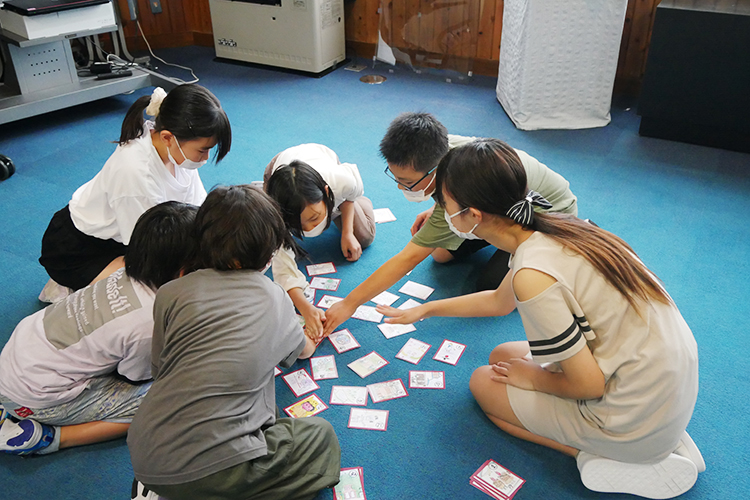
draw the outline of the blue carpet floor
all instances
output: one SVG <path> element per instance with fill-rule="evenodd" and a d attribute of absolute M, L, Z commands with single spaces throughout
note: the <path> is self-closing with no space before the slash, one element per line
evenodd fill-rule
<path fill-rule="evenodd" d="M 433 112 L 452 133 L 500 138 L 533 155 L 567 178 L 579 199 L 580 215 L 625 238 L 666 285 L 697 338 L 701 362 L 700 393 L 689 431 L 701 450 L 709 467 L 684 499 L 740 499 L 750 490 L 747 415 L 750 384 L 747 340 L 750 329 L 747 285 L 750 238 L 750 155 L 639 137 L 635 103 L 615 103 L 610 125 L 595 130 L 523 132 L 515 129 L 494 97 L 494 78 L 476 77 L 468 84 L 451 84 L 437 77 L 379 65 L 359 73 L 340 68 L 321 78 L 213 60 L 213 49 L 192 47 L 160 51 L 167 60 L 193 66 L 202 82 L 220 98 L 233 126 L 233 149 L 223 163 L 200 168 L 205 186 L 260 180 L 264 166 L 280 150 L 299 143 L 316 142 L 328 145 L 345 161 L 357 164 L 375 208 L 389 207 L 399 220 L 379 225 L 375 242 L 357 263 L 348 263 L 341 257 L 335 228 L 306 244 L 315 262 L 334 261 L 342 282 L 336 296 L 347 293 L 407 243 L 414 215 L 428 207 L 407 202 L 383 173 L 384 163 L 378 156 L 378 144 L 390 121 L 401 111 Z M 508 436 L 488 422 L 468 392 L 468 380 L 474 368 L 485 363 L 492 348 L 500 342 L 525 338 L 519 316 L 515 313 L 503 318 L 424 320 L 412 336 L 433 346 L 416 369 L 446 371 L 446 390 L 410 390 L 408 397 L 367 407 L 391 410 L 387 432 L 347 429 L 349 407 L 333 406 L 319 415 L 332 422 L 342 446 L 342 467 L 363 467 L 367 499 L 481 499 L 489 497 L 469 485 L 469 477 L 486 459 L 493 459 L 527 480 L 516 499 L 625 498 L 590 492 L 581 484 L 574 460 L 552 451 Z M 19 320 L 43 306 L 35 298 L 48 278 L 37 261 L 42 234 L 52 214 L 67 203 L 74 190 L 96 174 L 113 150 L 125 111 L 145 89 L 128 96 L 120 96 L 0 126 L 0 153 L 13 157 L 18 173 L 0 185 L 0 288 L 9 296 L 0 305 L 0 345 L 5 342 Z M 128 498 L 132 471 L 126 444 L 123 440 L 27 459 L 0 455 L 0 490 L 6 498 L 121 500 Z M 373 323 L 351 320 L 345 324 L 363 347 L 335 357 L 340 377 L 321 382 L 317 394 L 327 403 L 331 385 L 359 385 L 398 378 L 406 381 L 411 365 L 393 358 L 409 336 L 386 340 Z M 431 300 L 469 292 L 478 266 L 492 254 L 487 248 L 465 263 L 443 266 L 425 260 L 408 278 L 435 288 Z M 374 349 L 391 363 L 363 381 L 345 365 Z M 456 367 L 440 363 L 431 358 L 444 338 L 468 345 Z M 298 398 L 277 378 L 278 405 L 283 408 Z M 371 72 L 388 77 L 382 85 L 366 85 L 358 79 Z M 317 350 L 320 355 L 335 353 L 328 341 Z M 319 500 L 333 498 L 329 490 L 318 495 Z M 404 279 L 390 290 L 405 299 L 398 291 Z M 299 362 L 293 369 L 310 366 Z"/>

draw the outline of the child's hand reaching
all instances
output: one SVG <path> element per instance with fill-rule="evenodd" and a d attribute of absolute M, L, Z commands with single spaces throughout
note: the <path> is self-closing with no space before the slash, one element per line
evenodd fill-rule
<path fill-rule="evenodd" d="M 308 337 L 317 342 L 322 337 L 323 329 L 323 324 L 325 321 L 325 311 L 310 305 L 310 307 L 301 312 L 305 320 L 305 332 Z"/>
<path fill-rule="evenodd" d="M 361 245 L 357 239 L 353 234 L 342 234 L 341 242 L 341 246 L 342 252 L 344 256 L 347 260 L 352 262 L 357 260 L 361 257 L 362 251 Z"/>
<path fill-rule="evenodd" d="M 424 317 L 422 310 L 422 306 L 419 306 L 404 310 L 398 309 L 390 306 L 378 305 L 376 308 L 377 312 L 389 317 L 384 320 L 385 323 L 398 324 L 411 324 L 417 321 L 421 321 Z"/>

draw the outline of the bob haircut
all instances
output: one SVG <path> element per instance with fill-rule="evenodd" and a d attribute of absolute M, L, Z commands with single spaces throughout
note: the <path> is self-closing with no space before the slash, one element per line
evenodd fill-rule
<path fill-rule="evenodd" d="M 222 271 L 241 269 L 261 270 L 268 264 L 276 250 L 284 243 L 287 232 L 275 201 L 260 190 L 249 185 L 237 185 L 233 186 L 218 186 L 212 189 L 198 211 L 195 223 L 195 234 L 198 244 L 196 263 L 197 269 L 208 268 Z"/>
<path fill-rule="evenodd" d="M 447 129 L 432 115 L 428 113 L 403 113 L 391 122 L 387 131 L 380 143 L 380 154 L 388 163 L 401 167 L 411 167 L 418 172 L 427 173 L 435 167 L 449 150 L 449 145 Z"/>
<path fill-rule="evenodd" d="M 327 212 L 326 230 L 330 225 L 335 202 L 333 192 L 318 172 L 308 164 L 299 160 L 294 160 L 287 165 L 283 165 L 276 169 L 265 186 L 266 192 L 279 204 L 284 222 L 288 230 L 298 238 L 303 239 L 303 233 L 300 216 L 307 205 L 324 201 Z"/>
<path fill-rule="evenodd" d="M 181 271 L 186 268 L 189 261 L 194 257 L 195 243 L 193 236 L 193 226 L 198 207 L 189 204 L 173 201 L 168 201 L 150 208 L 140 216 L 134 228 L 125 256 L 125 270 L 130 278 L 156 290 L 166 283 L 178 277 Z"/>
<path fill-rule="evenodd" d="M 231 149 L 231 127 L 227 116 L 218 99 L 205 87 L 195 84 L 184 84 L 176 87 L 168 93 L 162 102 L 155 120 L 155 132 L 166 130 L 173 134 L 177 140 L 182 142 L 202 138 L 215 138 L 218 146 L 214 158 L 215 163 L 220 162 Z M 148 107 L 151 96 L 142 96 L 131 105 L 122 124 L 119 145 L 142 136 L 144 123 L 143 112 Z"/>

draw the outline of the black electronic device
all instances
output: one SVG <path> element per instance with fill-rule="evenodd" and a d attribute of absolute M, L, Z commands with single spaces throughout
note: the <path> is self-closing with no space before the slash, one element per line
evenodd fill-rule
<path fill-rule="evenodd" d="M 105 73 L 97 75 L 96 80 L 101 80 L 114 79 L 128 76 L 132 76 L 132 71 L 127 69 L 123 70 L 119 70 L 113 71 L 109 73 Z"/>
<path fill-rule="evenodd" d="M 15 13 L 25 16 L 32 16 L 96 5 L 109 3 L 111 0 L 5 0 L 2 4 L 2 8 Z"/>

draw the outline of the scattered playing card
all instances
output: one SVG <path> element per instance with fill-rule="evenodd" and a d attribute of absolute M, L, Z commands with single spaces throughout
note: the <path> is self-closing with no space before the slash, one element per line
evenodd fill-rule
<path fill-rule="evenodd" d="M 444 340 L 433 358 L 433 359 L 453 365 L 456 365 L 466 347 L 465 345 L 447 340 Z"/>
<path fill-rule="evenodd" d="M 408 281 L 398 290 L 402 293 L 416 297 L 421 299 L 425 301 L 434 290 L 433 288 L 412 281 Z"/>
<path fill-rule="evenodd" d="M 431 345 L 415 339 L 414 338 L 410 338 L 396 355 L 395 357 L 416 365 L 431 347 Z"/>
<path fill-rule="evenodd" d="M 389 363 L 374 351 L 346 365 L 362 378 L 364 378 L 388 364 Z"/>
<path fill-rule="evenodd" d="M 379 294 L 371 299 L 371 301 L 379 305 L 389 306 L 399 299 L 400 297 L 387 291 L 384 291 Z"/>
<path fill-rule="evenodd" d="M 432 389 L 445 389 L 445 379 L 444 372 L 440 371 L 409 371 L 409 388 Z"/>
<path fill-rule="evenodd" d="M 389 222 L 397 220 L 395 216 L 389 208 L 381 208 L 379 209 L 373 209 L 376 224 L 377 223 L 382 223 Z"/>
<path fill-rule="evenodd" d="M 378 403 L 384 401 L 408 396 L 408 393 L 405 388 L 401 379 L 395 379 L 393 380 L 372 384 L 366 386 L 373 403 Z"/>
<path fill-rule="evenodd" d="M 306 268 L 308 276 L 313 276 L 325 274 L 336 273 L 336 268 L 332 262 L 327 262 L 329 263 L 324 263 L 311 265 L 307 265 Z"/>
<path fill-rule="evenodd" d="M 350 413 L 348 428 L 352 428 L 385 431 L 387 427 L 389 412 L 388 410 L 374 410 L 352 407 Z"/>
<path fill-rule="evenodd" d="M 315 299 L 316 291 L 315 289 L 309 286 L 307 286 L 304 290 L 303 294 L 304 294 L 305 298 L 309 303 L 313 304 L 315 303 Z"/>
<path fill-rule="evenodd" d="M 316 380 L 333 379 L 338 378 L 338 374 L 335 360 L 333 355 L 311 357 L 310 359 L 312 378 Z"/>
<path fill-rule="evenodd" d="M 315 394 L 309 396 L 283 409 L 290 417 L 297 418 L 308 417 L 319 413 L 328 408 Z"/>
<path fill-rule="evenodd" d="M 342 468 L 340 472 L 340 480 L 333 490 L 333 500 L 366 500 L 363 478 L 363 471 L 362 467 L 355 467 L 353 468 Z"/>
<path fill-rule="evenodd" d="M 328 338 L 337 352 L 340 354 L 347 351 L 360 347 L 360 344 L 356 340 L 348 329 L 342 329 L 342 330 L 332 333 Z"/>
<path fill-rule="evenodd" d="M 525 480 L 501 466 L 496 462 L 492 460 L 487 460 L 470 478 L 470 484 L 493 497 L 502 500 L 510 500 L 525 482 Z"/>
<path fill-rule="evenodd" d="M 283 372 L 277 367 L 274 367 L 274 377 L 277 376 Z"/>
<path fill-rule="evenodd" d="M 310 288 L 323 290 L 330 291 L 335 291 L 338 289 L 341 279 L 333 278 L 328 278 L 314 277 L 310 282 Z"/>
<path fill-rule="evenodd" d="M 383 319 L 383 314 L 379 313 L 374 307 L 370 306 L 361 305 L 354 312 L 351 317 L 357 319 L 378 323 Z"/>
<path fill-rule="evenodd" d="M 404 334 L 415 331 L 416 329 L 413 324 L 397 324 L 383 323 L 377 325 L 380 330 L 387 339 L 388 339 Z"/>
<path fill-rule="evenodd" d="M 324 295 L 318 303 L 317 307 L 324 309 L 328 309 L 330 307 L 334 304 L 344 299 L 341 297 L 337 297 L 329 295 Z"/>
<path fill-rule="evenodd" d="M 366 387 L 350 386 L 332 386 L 330 400 L 330 404 L 337 405 L 367 406 L 367 401 L 368 391 Z"/>
<path fill-rule="evenodd" d="M 281 377 L 287 384 L 295 395 L 298 397 L 302 395 L 315 390 L 319 388 L 319 387 L 304 369 L 300 369 L 285 375 Z"/>
<path fill-rule="evenodd" d="M 366 66 L 361 64 L 360 64 L 353 63 L 348 66 L 344 67 L 345 70 L 356 72 L 360 72 L 366 68 Z"/>
<path fill-rule="evenodd" d="M 405 310 L 418 306 L 422 304 L 412 299 L 409 299 L 406 301 L 398 307 L 398 309 Z"/>
<path fill-rule="evenodd" d="M 298 321 L 301 327 L 304 329 L 306 324 L 306 321 L 302 315 L 297 314 Z"/>

